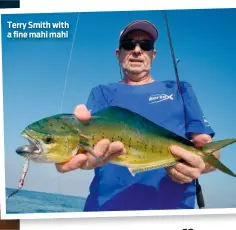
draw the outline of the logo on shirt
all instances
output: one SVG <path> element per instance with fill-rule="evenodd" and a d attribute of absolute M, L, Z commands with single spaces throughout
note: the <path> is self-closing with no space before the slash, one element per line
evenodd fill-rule
<path fill-rule="evenodd" d="M 206 120 L 205 116 L 203 116 L 203 120 L 206 126 L 210 126 L 208 121 Z"/>
<path fill-rule="evenodd" d="M 149 104 L 163 102 L 161 101 L 169 100 L 173 100 L 173 94 L 169 95 L 163 94 L 157 94 L 155 95 L 151 95 L 149 98 Z"/>

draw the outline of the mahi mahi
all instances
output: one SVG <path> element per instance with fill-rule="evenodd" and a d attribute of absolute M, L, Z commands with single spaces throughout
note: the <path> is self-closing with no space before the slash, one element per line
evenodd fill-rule
<path fill-rule="evenodd" d="M 25 128 L 22 134 L 31 144 L 19 147 L 16 151 L 20 155 L 28 158 L 32 161 L 44 163 L 62 163 L 68 161 L 77 154 L 83 154 L 84 151 L 89 152 L 100 161 L 93 149 L 94 145 L 100 140 L 105 138 L 111 141 L 121 141 L 126 149 L 126 154 L 122 154 L 109 162 L 120 165 L 128 168 L 132 175 L 134 175 L 139 172 L 146 171 L 171 166 L 182 160 L 170 153 L 169 147 L 172 145 L 177 145 L 201 157 L 206 162 L 223 172 L 232 176 L 236 177 L 236 174 L 219 161 L 212 153 L 231 144 L 236 142 L 236 138 L 220 140 L 206 144 L 204 147 L 196 148 L 191 141 L 179 136 L 172 132 L 127 109 L 116 107 L 110 107 L 94 114 L 88 123 L 81 122 L 72 114 L 60 114 L 44 118 L 31 124 Z"/>

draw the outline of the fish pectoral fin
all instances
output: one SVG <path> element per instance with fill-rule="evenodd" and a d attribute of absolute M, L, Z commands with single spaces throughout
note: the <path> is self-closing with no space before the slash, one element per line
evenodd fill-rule
<path fill-rule="evenodd" d="M 87 140 L 91 139 L 91 136 L 83 134 L 80 134 L 80 137 L 83 139 Z"/>
<path fill-rule="evenodd" d="M 95 158 L 97 158 L 95 159 L 99 162 L 103 162 L 103 160 L 99 157 L 98 157 L 93 149 L 88 143 L 81 141 L 79 145 L 82 149 L 83 150 L 88 152 Z"/>

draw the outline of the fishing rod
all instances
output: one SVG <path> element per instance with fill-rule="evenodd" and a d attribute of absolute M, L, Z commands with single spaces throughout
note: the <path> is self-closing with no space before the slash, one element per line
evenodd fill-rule
<path fill-rule="evenodd" d="M 167 16 L 165 11 L 163 11 L 163 14 L 167 31 L 168 40 L 169 42 L 172 59 L 175 73 L 179 93 L 181 96 L 183 103 L 185 105 L 184 99 L 182 93 L 182 91 L 180 85 L 179 75 L 177 65 L 179 61 L 179 60 L 175 58 L 173 46 L 170 31 Z M 205 208 L 205 204 L 202 189 L 198 179 L 196 179 L 196 194 L 198 207 L 201 209 Z M 184 106 L 184 111 L 185 119 L 186 121 L 186 115 L 185 106 Z"/>

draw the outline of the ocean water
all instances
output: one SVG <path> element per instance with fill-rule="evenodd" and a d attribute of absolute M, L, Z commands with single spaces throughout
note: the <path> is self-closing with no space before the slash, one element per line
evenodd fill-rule
<path fill-rule="evenodd" d="M 71 196 L 56 194 L 40 192 L 22 190 L 18 192 L 18 193 L 6 200 L 6 214 L 21 214 L 38 213 L 73 212 L 82 212 L 84 207 L 85 201 L 85 197 L 79 197 Z M 6 194 L 7 196 L 12 193 L 16 189 L 6 188 Z"/>
<path fill-rule="evenodd" d="M 6 200 L 6 210 L 7 214 L 19 214 L 42 213 L 50 213 L 71 212 L 83 212 L 84 207 L 86 199 L 85 197 L 73 196 L 40 192 L 22 190 L 13 196 Z M 217 208 L 221 209 L 226 208 L 236 208 L 235 199 L 226 200 L 223 195 L 224 199 L 220 199 L 211 195 L 212 196 L 205 196 L 206 209 Z M 6 194 L 7 196 L 12 193 L 16 189 L 6 188 Z M 196 210 L 198 208 L 196 204 Z"/>

